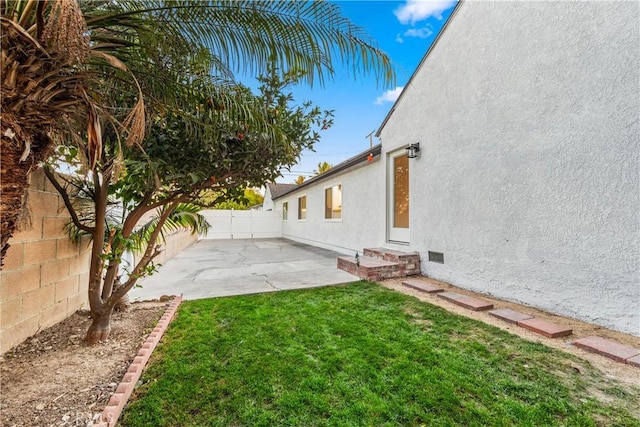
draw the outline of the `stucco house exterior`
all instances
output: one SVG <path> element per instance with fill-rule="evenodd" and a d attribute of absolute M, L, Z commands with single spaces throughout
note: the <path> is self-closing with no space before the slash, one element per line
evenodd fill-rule
<path fill-rule="evenodd" d="M 283 237 L 353 255 L 367 246 L 419 252 L 422 274 L 471 290 L 530 305 L 640 336 L 640 28 L 640 2 L 484 2 L 466 1 L 459 3 L 377 132 L 381 144 L 339 165 L 329 172 L 273 197 L 273 210 L 288 210 L 283 221 Z M 407 146 L 419 143 L 417 158 L 407 158 Z"/>
<path fill-rule="evenodd" d="M 269 183 L 266 185 L 264 199 L 262 206 L 262 210 L 266 211 L 270 211 L 274 210 L 275 205 L 274 200 L 286 193 L 295 189 L 297 185 L 296 184 L 276 183 Z"/>

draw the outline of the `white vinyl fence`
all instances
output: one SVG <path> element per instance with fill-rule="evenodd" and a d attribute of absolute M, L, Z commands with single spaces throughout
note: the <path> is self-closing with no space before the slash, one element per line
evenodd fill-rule
<path fill-rule="evenodd" d="M 282 213 L 278 211 L 226 210 L 204 210 L 200 212 L 207 220 L 212 225 L 207 235 L 201 238 L 206 239 L 241 239 L 264 238 L 278 238 L 282 237 Z"/>

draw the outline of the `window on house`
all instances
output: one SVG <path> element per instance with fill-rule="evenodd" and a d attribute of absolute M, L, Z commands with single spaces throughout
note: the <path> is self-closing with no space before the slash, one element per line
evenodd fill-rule
<path fill-rule="evenodd" d="M 341 219 L 342 209 L 342 199 L 341 192 L 342 188 L 341 184 L 325 189 L 325 219 Z"/>
<path fill-rule="evenodd" d="M 288 202 L 283 202 L 282 209 L 283 220 L 287 220 L 288 218 Z"/>
<path fill-rule="evenodd" d="M 307 210 L 306 203 L 306 196 L 303 196 L 298 198 L 298 220 L 302 220 L 306 219 L 306 214 Z"/>

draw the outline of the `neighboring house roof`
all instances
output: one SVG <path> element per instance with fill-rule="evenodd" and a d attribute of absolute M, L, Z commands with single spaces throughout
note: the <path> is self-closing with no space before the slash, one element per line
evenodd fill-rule
<path fill-rule="evenodd" d="M 441 28 L 439 32 L 427 51 L 416 68 L 405 86 L 391 108 L 374 136 L 379 137 L 382 130 L 395 110 L 396 105 L 398 104 L 411 84 L 418 71 L 423 65 L 430 54 L 437 44 L 440 38 L 460 8 L 464 1 L 465 0 L 459 0 L 451 14 L 445 23 Z"/>
<path fill-rule="evenodd" d="M 274 184 L 277 185 L 288 185 L 293 187 L 284 192 L 280 193 L 277 197 L 272 193 L 272 200 L 282 197 L 292 192 L 323 181 L 339 173 L 343 172 L 360 164 L 369 161 L 369 155 L 376 157 L 380 156 L 381 152 L 381 143 L 375 146 L 332 167 L 326 172 L 315 176 L 305 181 L 301 184 Z"/>
<path fill-rule="evenodd" d="M 298 187 L 298 184 L 286 184 L 272 183 L 268 183 L 267 186 L 271 195 L 272 201 L 284 194 Z"/>

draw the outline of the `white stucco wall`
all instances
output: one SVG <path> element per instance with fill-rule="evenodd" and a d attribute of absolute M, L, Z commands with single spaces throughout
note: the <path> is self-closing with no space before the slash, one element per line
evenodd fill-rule
<path fill-rule="evenodd" d="M 281 211 L 283 202 L 288 202 L 289 211 L 287 220 L 283 222 L 283 237 L 350 255 L 354 255 L 357 250 L 361 255 L 363 247 L 380 247 L 384 241 L 384 223 L 385 217 L 384 204 L 385 190 L 384 163 L 377 156 L 373 163 L 364 163 L 352 170 L 330 177 L 326 180 L 299 190 L 276 200 L 276 210 Z M 325 220 L 324 215 L 324 189 L 342 183 L 342 198 L 343 204 L 341 220 Z M 307 195 L 307 219 L 301 221 L 297 219 L 298 196 Z"/>
<path fill-rule="evenodd" d="M 262 208 L 262 210 L 266 211 L 270 211 L 274 210 L 275 206 L 275 204 L 272 198 L 271 192 L 268 186 L 266 186 L 265 189 L 265 193 Z"/>
<path fill-rule="evenodd" d="M 411 162 L 411 248 L 421 253 L 423 273 L 466 288 L 531 305 L 640 336 L 640 136 L 640 29 L 640 2 L 479 2 L 465 1 L 398 103 L 380 134 L 384 152 L 417 140 L 421 143 L 422 157 Z M 444 265 L 427 262 L 428 251 L 444 252 Z"/>

